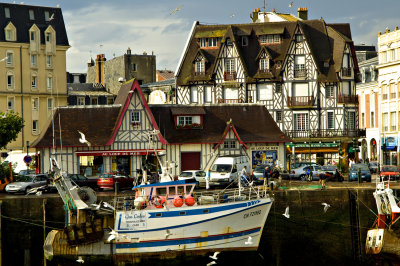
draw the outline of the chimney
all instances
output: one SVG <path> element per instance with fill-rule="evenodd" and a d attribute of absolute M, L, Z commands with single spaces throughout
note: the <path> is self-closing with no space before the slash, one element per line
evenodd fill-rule
<path fill-rule="evenodd" d="M 251 17 L 253 23 L 256 23 L 258 19 L 259 13 L 260 12 L 256 9 L 255 9 L 250 16 L 250 19 Z"/>
<path fill-rule="evenodd" d="M 303 20 L 308 20 L 308 11 L 306 7 L 299 7 L 298 10 L 298 17 Z"/>
<path fill-rule="evenodd" d="M 127 55 L 131 55 L 131 50 L 129 46 L 127 50 Z"/>
<path fill-rule="evenodd" d="M 99 83 L 105 86 L 104 73 L 104 66 L 106 59 L 104 54 L 98 54 L 96 58 L 96 83 Z"/>

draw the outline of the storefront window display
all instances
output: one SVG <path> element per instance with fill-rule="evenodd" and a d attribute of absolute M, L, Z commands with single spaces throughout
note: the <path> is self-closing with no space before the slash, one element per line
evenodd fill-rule
<path fill-rule="evenodd" d="M 97 176 L 103 173 L 103 157 L 101 156 L 80 156 L 79 159 L 79 164 L 80 174 L 89 177 L 93 176 Z"/>
<path fill-rule="evenodd" d="M 277 151 L 275 150 L 271 151 L 253 151 L 252 154 L 252 164 L 253 168 L 254 168 L 259 165 L 266 164 L 275 164 L 275 163 L 277 159 Z"/>

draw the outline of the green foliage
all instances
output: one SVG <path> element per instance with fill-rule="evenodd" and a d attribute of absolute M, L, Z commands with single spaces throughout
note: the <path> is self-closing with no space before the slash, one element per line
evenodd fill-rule
<path fill-rule="evenodd" d="M 10 170 L 8 162 L 2 162 L 4 163 L 0 164 L 0 179 L 3 180 L 5 179 L 3 178 L 5 178 L 9 179 L 10 175 Z M 14 172 L 13 171 L 13 176 L 17 175 Z"/>
<path fill-rule="evenodd" d="M 18 113 L 13 113 L 15 112 L 9 111 L 11 112 L 3 113 L 0 112 L 0 149 L 2 149 L 6 147 L 6 145 L 12 141 L 16 140 L 16 139 L 18 135 L 21 131 L 24 125 L 24 123 L 23 118 L 18 115 Z"/>

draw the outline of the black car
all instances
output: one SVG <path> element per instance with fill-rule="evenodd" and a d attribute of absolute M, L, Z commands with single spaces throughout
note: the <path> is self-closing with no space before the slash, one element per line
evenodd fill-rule
<path fill-rule="evenodd" d="M 97 183 L 98 178 L 92 179 L 91 179 L 79 174 L 68 174 L 68 177 L 76 184 L 80 187 L 85 187 L 83 186 L 89 187 L 95 190 L 99 189 L 98 188 Z"/>
<path fill-rule="evenodd" d="M 369 168 L 371 173 L 377 173 L 378 169 L 378 167 L 379 163 L 375 161 L 372 161 L 368 163 L 368 168 Z"/>

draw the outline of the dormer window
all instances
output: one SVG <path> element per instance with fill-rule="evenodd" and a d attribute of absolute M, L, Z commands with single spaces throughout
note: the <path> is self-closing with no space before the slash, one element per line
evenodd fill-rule
<path fill-rule="evenodd" d="M 200 75 L 204 75 L 205 73 L 205 63 L 202 59 L 202 61 L 197 61 L 195 64 L 195 74 L 196 76 Z"/>
<path fill-rule="evenodd" d="M 29 18 L 30 20 L 34 20 L 35 18 L 34 14 L 34 10 L 30 9 L 32 10 L 29 10 Z"/>
<path fill-rule="evenodd" d="M 30 43 L 29 50 L 31 54 L 36 54 L 40 53 L 40 32 L 39 28 L 35 25 L 33 25 L 29 30 L 29 35 Z"/>
<path fill-rule="evenodd" d="M 259 40 L 260 44 L 276 44 L 281 42 L 281 36 L 278 34 L 270 34 L 268 35 L 261 35 L 259 36 Z"/>
<path fill-rule="evenodd" d="M 49 16 L 49 11 L 45 11 L 44 13 L 45 17 L 45 21 L 48 22 L 50 17 Z"/>
<path fill-rule="evenodd" d="M 196 115 L 188 116 L 184 115 L 186 116 L 177 116 L 176 125 L 177 129 L 193 129 L 200 128 L 202 127 L 200 115 Z"/>
<path fill-rule="evenodd" d="M 5 33 L 5 40 L 8 41 L 16 41 L 16 29 L 14 25 L 10 22 L 4 29 Z"/>
<path fill-rule="evenodd" d="M 45 31 L 45 44 L 46 46 L 45 51 L 47 55 L 51 54 L 55 54 L 55 47 L 56 39 L 55 37 L 56 33 L 52 26 L 49 26 Z"/>
<path fill-rule="evenodd" d="M 7 7 L 4 8 L 5 16 L 6 18 L 10 18 L 10 9 Z"/>
<path fill-rule="evenodd" d="M 210 38 L 200 38 L 199 40 L 199 44 L 201 48 L 214 48 L 218 47 L 218 38 L 214 37 Z"/>
<path fill-rule="evenodd" d="M 246 36 L 242 36 L 242 46 L 248 46 L 248 37 Z"/>
<path fill-rule="evenodd" d="M 262 58 L 261 60 L 260 58 L 259 65 L 259 70 L 262 72 L 268 72 L 270 69 L 270 59 L 266 58 Z"/>

